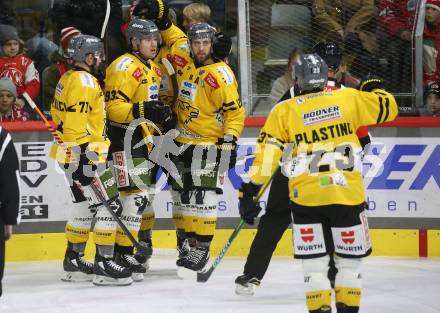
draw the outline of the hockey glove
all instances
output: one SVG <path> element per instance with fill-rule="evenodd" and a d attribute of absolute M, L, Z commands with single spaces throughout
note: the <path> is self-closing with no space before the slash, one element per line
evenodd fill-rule
<path fill-rule="evenodd" d="M 169 7 L 168 3 L 164 0 L 140 0 L 138 4 L 135 7 L 133 11 L 133 15 L 143 19 L 152 20 L 154 21 L 160 30 L 164 30 L 169 28 L 172 24 L 168 17 L 169 11 Z"/>
<path fill-rule="evenodd" d="M 170 116 L 166 119 L 165 120 L 162 124 L 162 129 L 164 133 L 166 133 L 170 130 L 175 128 L 177 124 L 177 116 L 173 111 Z"/>
<path fill-rule="evenodd" d="M 255 220 L 262 209 L 258 203 L 254 203 L 256 195 L 257 195 L 261 188 L 261 186 L 251 182 L 247 183 L 242 183 L 242 184 L 239 190 L 239 210 L 240 216 L 247 224 L 254 225 Z"/>
<path fill-rule="evenodd" d="M 373 91 L 375 89 L 384 89 L 382 79 L 370 73 L 364 77 L 360 83 L 359 88 L 360 91 L 364 91 L 369 92 Z"/>
<path fill-rule="evenodd" d="M 79 157 L 78 167 L 77 170 L 72 173 L 73 180 L 79 181 L 82 186 L 87 186 L 91 183 L 97 169 L 98 155 L 94 151 L 90 151 L 88 146 L 89 145 L 85 144 L 81 146 L 81 153 Z"/>
<path fill-rule="evenodd" d="M 213 56 L 218 59 L 222 60 L 229 56 L 231 52 L 232 44 L 232 42 L 230 38 L 223 33 L 221 32 L 215 34 L 215 38 L 214 39 L 212 49 L 213 47 Z"/>
<path fill-rule="evenodd" d="M 227 168 L 232 168 L 235 166 L 237 158 L 237 138 L 234 136 L 228 134 L 218 140 L 216 144 L 217 152 L 217 162 L 220 166 L 220 168 Z"/>
<path fill-rule="evenodd" d="M 133 105 L 133 118 L 145 118 L 151 121 L 156 124 L 160 124 L 170 117 L 171 113 L 172 113 L 169 107 L 164 105 L 159 101 L 145 101 L 144 103 L 137 105 Z"/>

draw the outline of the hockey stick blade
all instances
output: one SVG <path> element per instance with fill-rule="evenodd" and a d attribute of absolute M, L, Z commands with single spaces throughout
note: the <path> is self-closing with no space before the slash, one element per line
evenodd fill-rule
<path fill-rule="evenodd" d="M 210 268 L 205 271 L 198 272 L 197 277 L 197 282 L 206 282 L 210 277 L 215 269 L 219 264 L 229 249 L 233 241 L 236 237 L 244 225 L 244 221 L 242 218 L 239 223 L 235 228 L 233 232 L 226 242 L 224 246 L 212 264 Z M 262 187 L 254 199 L 254 203 L 256 204 L 264 193 L 272 181 L 280 166 L 278 166 L 272 174 L 268 180 Z"/>
<path fill-rule="evenodd" d="M 208 270 L 199 272 L 197 274 L 197 282 L 207 282 L 207 281 L 210 277 L 215 269 L 223 258 L 229 249 L 233 241 L 238 234 L 241 229 L 244 225 L 244 221 L 241 219 L 239 223 L 236 227 L 217 257 L 216 258 L 211 266 Z"/>

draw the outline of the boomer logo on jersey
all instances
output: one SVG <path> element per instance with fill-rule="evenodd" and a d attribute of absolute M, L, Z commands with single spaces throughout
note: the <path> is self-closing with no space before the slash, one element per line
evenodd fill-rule
<path fill-rule="evenodd" d="M 337 119 L 342 117 L 339 106 L 332 106 L 330 107 L 318 109 L 310 112 L 303 113 L 303 117 L 304 125 L 311 125 L 322 122 L 324 121 Z"/>

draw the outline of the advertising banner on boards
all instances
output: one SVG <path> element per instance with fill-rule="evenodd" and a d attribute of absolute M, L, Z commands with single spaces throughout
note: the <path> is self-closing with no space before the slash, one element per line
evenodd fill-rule
<path fill-rule="evenodd" d="M 369 205 L 369 216 L 380 217 L 440 218 L 440 199 L 438 195 L 440 191 L 440 145 L 436 138 L 376 138 L 370 148 L 370 153 L 364 158 L 363 169 L 366 192 L 366 200 Z M 24 221 L 62 221 L 67 219 L 71 204 L 70 191 L 64 177 L 63 173 L 54 160 L 48 158 L 51 142 L 22 142 L 15 144 L 20 160 L 22 195 L 22 201 L 21 210 Z M 252 161 L 251 156 L 229 172 L 225 182 L 224 194 L 220 196 L 218 207 L 219 217 L 238 217 L 238 188 Z M 166 176 L 161 173 L 156 188 L 156 196 L 154 202 L 156 217 L 161 218 L 171 217 L 172 207 Z M 250 155 L 255 148 L 255 138 L 241 138 L 239 149 L 239 156 Z M 266 197 L 263 197 L 261 205 L 264 209 Z"/>

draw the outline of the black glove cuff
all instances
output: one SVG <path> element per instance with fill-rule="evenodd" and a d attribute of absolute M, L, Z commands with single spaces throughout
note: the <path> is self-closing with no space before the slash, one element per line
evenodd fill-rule
<path fill-rule="evenodd" d="M 242 188 L 243 192 L 245 192 L 253 197 L 254 197 L 258 194 L 261 189 L 262 185 L 258 185 L 253 183 L 254 182 L 250 182 L 248 183 L 244 183 L 242 184 Z"/>
<path fill-rule="evenodd" d="M 141 103 L 140 105 L 133 105 L 133 117 L 136 119 L 142 117 L 144 117 L 144 107 Z"/>

